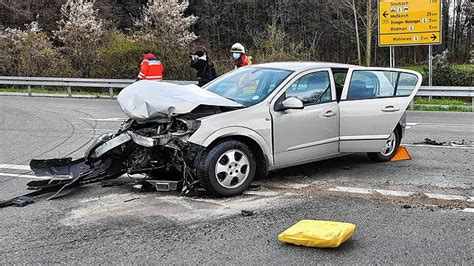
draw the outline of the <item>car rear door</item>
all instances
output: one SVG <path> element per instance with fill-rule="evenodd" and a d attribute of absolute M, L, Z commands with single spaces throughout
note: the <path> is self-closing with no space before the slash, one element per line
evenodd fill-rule
<path fill-rule="evenodd" d="M 294 77 L 272 101 L 270 110 L 272 118 L 273 143 L 274 159 L 275 165 L 282 166 L 286 166 L 309 162 L 315 159 L 338 153 L 339 131 L 339 108 L 337 103 L 333 77 L 330 69 L 326 68 L 324 69 L 312 70 L 303 72 Z M 304 103 L 304 108 L 299 110 L 288 110 L 280 111 L 275 107 L 284 100 L 290 97 L 294 97 L 299 99 Z"/>
<path fill-rule="evenodd" d="M 395 129 L 402 116 L 417 92 L 423 79 L 419 73 L 412 71 L 399 69 L 377 68 L 361 68 L 351 68 L 348 73 L 339 105 L 340 111 L 340 152 L 379 152 L 385 144 L 389 136 Z"/>

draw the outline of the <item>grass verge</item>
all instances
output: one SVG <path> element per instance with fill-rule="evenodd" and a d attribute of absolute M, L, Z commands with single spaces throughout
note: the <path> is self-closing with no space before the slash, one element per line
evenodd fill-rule
<path fill-rule="evenodd" d="M 472 111 L 471 106 L 465 106 L 457 105 L 445 106 L 441 105 L 437 106 L 427 105 L 428 106 L 420 105 L 415 105 L 415 110 L 422 111 L 442 111 L 461 112 L 470 112 Z"/>
<path fill-rule="evenodd" d="M 458 105 L 462 106 L 463 105 L 467 105 L 467 102 L 466 102 L 462 100 L 445 98 L 434 99 L 430 100 L 427 98 L 416 98 L 415 100 L 415 104 L 419 104 L 436 105 Z"/>

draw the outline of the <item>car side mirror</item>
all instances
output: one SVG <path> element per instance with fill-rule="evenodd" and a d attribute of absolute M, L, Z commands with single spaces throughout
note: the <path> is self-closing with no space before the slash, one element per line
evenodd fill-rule
<path fill-rule="evenodd" d="M 303 109 L 304 107 L 304 106 L 303 102 L 299 99 L 295 97 L 288 97 L 290 98 L 286 98 L 280 105 L 280 108 L 278 108 L 278 111 L 282 111 L 292 109 Z"/>

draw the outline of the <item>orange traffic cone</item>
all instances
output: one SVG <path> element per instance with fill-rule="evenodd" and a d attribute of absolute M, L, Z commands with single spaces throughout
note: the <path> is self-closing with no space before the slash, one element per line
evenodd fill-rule
<path fill-rule="evenodd" d="M 412 158 L 407 149 L 403 146 L 399 146 L 395 155 L 391 160 L 392 161 L 398 161 L 407 160 L 411 160 Z"/>

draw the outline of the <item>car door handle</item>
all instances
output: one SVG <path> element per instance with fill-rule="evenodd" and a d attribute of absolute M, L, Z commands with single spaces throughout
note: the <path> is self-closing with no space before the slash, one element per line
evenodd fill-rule
<path fill-rule="evenodd" d="M 400 110 L 400 108 L 396 108 L 393 106 L 387 106 L 381 110 L 384 112 L 396 112 Z"/>
<path fill-rule="evenodd" d="M 323 115 L 326 117 L 332 117 L 336 115 L 336 112 L 331 111 L 333 110 L 329 110 Z"/>

